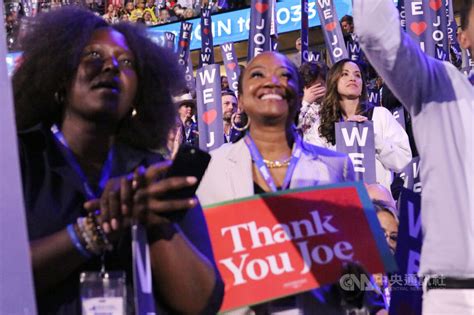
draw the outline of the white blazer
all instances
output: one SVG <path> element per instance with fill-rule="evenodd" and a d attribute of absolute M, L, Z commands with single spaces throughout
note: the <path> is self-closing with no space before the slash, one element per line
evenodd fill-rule
<path fill-rule="evenodd" d="M 211 152 L 212 159 L 201 182 L 196 194 L 203 206 L 215 203 L 242 198 L 254 195 L 254 187 L 252 173 L 252 160 L 249 149 L 242 139 L 233 144 L 225 144 L 219 148 Z M 303 142 L 301 159 L 298 162 L 291 179 L 290 184 L 290 188 L 294 188 L 305 187 L 335 183 L 354 180 L 354 173 L 352 163 L 347 155 L 309 144 Z"/>

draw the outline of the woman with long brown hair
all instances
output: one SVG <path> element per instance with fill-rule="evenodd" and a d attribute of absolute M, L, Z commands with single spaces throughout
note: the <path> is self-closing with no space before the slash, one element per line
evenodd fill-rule
<path fill-rule="evenodd" d="M 309 142 L 313 144 L 335 150 L 336 141 L 335 136 L 335 122 L 348 121 L 363 122 L 367 120 L 372 120 L 374 124 L 376 168 L 376 181 L 389 189 L 392 181 L 392 172 L 400 172 L 410 161 L 412 157 L 408 137 L 406 133 L 388 110 L 383 107 L 372 107 L 367 102 L 367 92 L 362 70 L 359 65 L 348 59 L 344 59 L 334 64 L 328 75 L 327 86 L 327 91 L 322 103 L 319 113 L 319 119 L 311 129 L 312 136 Z"/>

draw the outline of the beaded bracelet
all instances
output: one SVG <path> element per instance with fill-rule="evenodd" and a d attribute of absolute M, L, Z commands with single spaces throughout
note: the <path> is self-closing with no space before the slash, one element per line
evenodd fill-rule
<path fill-rule="evenodd" d="M 85 241 L 86 245 L 86 249 L 96 255 L 99 255 L 102 251 L 101 247 L 97 244 L 97 240 L 96 242 L 97 237 L 94 232 L 94 226 L 89 224 L 86 224 L 86 218 L 84 217 L 79 217 L 77 220 L 77 224 L 80 230 L 82 236 Z"/>
<path fill-rule="evenodd" d="M 111 251 L 113 248 L 113 246 L 109 241 L 106 234 L 105 233 L 100 224 L 97 223 L 97 221 L 96 216 L 91 213 L 87 216 L 86 220 L 88 220 L 85 222 L 90 222 L 91 224 L 94 228 L 93 230 L 96 234 L 98 243 L 102 249 L 103 250 Z"/>
<path fill-rule="evenodd" d="M 79 238 L 74 228 L 74 226 L 73 224 L 69 224 L 67 227 L 67 231 L 70 238 L 75 247 L 82 256 L 89 259 L 92 257 L 92 254 L 87 250 L 84 247 L 79 239 Z"/>
<path fill-rule="evenodd" d="M 101 227 L 97 222 L 93 214 L 86 217 L 77 217 L 77 230 L 75 234 L 78 239 L 80 235 L 85 243 L 85 249 L 88 253 L 96 255 L 101 255 L 105 250 L 109 251 L 113 249 L 112 245 L 109 241 L 106 235 Z M 84 248 L 84 246 L 80 245 Z"/>

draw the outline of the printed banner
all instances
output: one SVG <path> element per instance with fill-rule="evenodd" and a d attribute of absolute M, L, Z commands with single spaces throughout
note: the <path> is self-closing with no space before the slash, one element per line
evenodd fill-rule
<path fill-rule="evenodd" d="M 406 19 L 405 4 L 405 0 L 398 0 L 397 4 L 397 8 L 399 12 L 400 22 L 401 27 L 405 30 L 406 30 Z"/>
<path fill-rule="evenodd" d="M 271 0 L 252 0 L 251 5 L 250 28 L 248 43 L 248 61 L 252 60 L 256 56 L 261 53 L 265 51 L 272 51 L 270 33 L 271 25 L 272 7 L 270 2 Z"/>
<path fill-rule="evenodd" d="M 191 54 L 188 54 L 188 60 L 185 66 L 185 80 L 187 89 L 191 92 L 194 92 L 196 89 L 196 85 L 193 70 L 193 65 L 192 61 Z"/>
<path fill-rule="evenodd" d="M 209 7 L 201 8 L 201 48 L 199 64 L 199 68 L 209 64 L 214 64 L 214 49 L 212 31 L 212 26 L 211 11 Z"/>
<path fill-rule="evenodd" d="M 374 106 L 380 106 L 381 102 L 381 98 L 380 91 L 375 85 L 373 86 L 367 87 L 368 98 L 368 102 Z"/>
<path fill-rule="evenodd" d="M 350 39 L 347 43 L 347 48 L 349 56 L 349 60 L 350 59 L 355 62 L 359 62 L 362 58 L 362 54 L 363 54 L 358 41 L 357 35 L 354 33 L 352 33 Z"/>
<path fill-rule="evenodd" d="M 453 4 L 452 0 L 447 0 L 448 18 L 449 21 L 453 21 L 455 20 L 454 15 L 454 11 Z"/>
<path fill-rule="evenodd" d="M 403 170 L 400 174 L 400 176 L 404 181 L 404 188 L 405 188 L 416 193 L 421 194 L 422 190 L 422 185 L 420 175 L 420 157 L 415 157 Z"/>
<path fill-rule="evenodd" d="M 309 51 L 308 61 L 311 62 L 324 62 L 322 55 L 323 54 L 319 51 Z"/>
<path fill-rule="evenodd" d="M 462 58 L 462 51 L 459 43 L 457 37 L 458 28 L 455 20 L 449 20 L 447 28 L 447 32 L 449 44 L 452 52 L 453 52 L 454 56 L 449 56 L 456 58 L 453 60 L 451 60 L 451 62 L 457 64 L 461 62 Z"/>
<path fill-rule="evenodd" d="M 449 9 L 444 2 L 446 0 L 438 0 L 436 1 L 431 0 L 429 4 L 431 11 L 431 21 L 432 25 L 436 28 L 432 35 L 438 49 L 436 53 L 435 58 L 446 61 L 450 59 L 448 55 L 449 51 L 448 26 L 449 18 L 448 20 Z M 444 55 L 439 52 L 441 50 Z M 438 2 L 442 5 L 437 4 Z"/>
<path fill-rule="evenodd" d="M 309 38 L 308 36 L 309 32 L 308 7 L 308 0 L 301 0 L 301 28 L 300 32 L 301 42 L 301 63 L 309 62 L 308 53 L 309 48 L 308 46 L 309 42 Z"/>
<path fill-rule="evenodd" d="M 306 188 L 261 195 L 208 207 L 204 211 L 217 265 L 225 283 L 225 294 L 221 312 L 246 305 L 255 304 L 319 287 L 341 280 L 341 267 L 345 261 L 358 261 L 371 273 L 395 269 L 394 261 L 385 240 L 371 203 L 362 183 L 346 183 L 335 185 Z"/>
<path fill-rule="evenodd" d="M 132 246 L 133 268 L 134 298 L 135 296 L 135 314 L 155 314 L 155 304 L 152 286 L 152 282 L 153 284 L 149 247 L 147 239 L 146 228 L 140 224 L 134 224 L 132 227 Z"/>
<path fill-rule="evenodd" d="M 175 37 L 176 37 L 174 33 L 170 32 L 165 32 L 165 38 L 164 47 L 169 49 L 175 52 Z"/>
<path fill-rule="evenodd" d="M 182 22 L 178 44 L 178 62 L 184 67 L 185 67 L 188 60 L 188 56 L 190 53 L 190 40 L 193 24 L 188 22 Z"/>
<path fill-rule="evenodd" d="M 391 291 L 390 314 L 401 315 L 416 315 L 421 314 L 422 302 L 422 282 L 417 275 L 419 268 L 420 256 L 422 244 L 421 213 L 421 199 L 420 195 L 406 189 L 402 189 L 399 204 L 400 211 L 397 246 L 395 257 L 399 269 L 397 273 L 392 276 L 392 280 L 398 278 L 400 281 L 391 281 Z"/>
<path fill-rule="evenodd" d="M 401 107 L 397 107 L 391 110 L 391 112 L 393 116 L 399 123 L 403 128 L 405 130 L 406 130 L 405 113 L 403 106 L 399 106 Z"/>
<path fill-rule="evenodd" d="M 33 283 L 30 252 L 24 206 L 23 191 L 17 141 L 17 133 L 15 125 L 13 96 L 11 82 L 7 72 L 7 52 L 5 27 L 1 27 L 0 32 L 0 104 L 0 134 L 2 138 L 0 142 L 0 171 L 2 175 L 0 193 L 0 251 L 1 255 L 0 270 L 0 314 L 36 314 L 36 306 Z M 4 6 L 0 5 L 0 16 L 4 16 Z"/>
<path fill-rule="evenodd" d="M 462 49 L 462 63 L 461 67 L 463 71 L 467 70 L 467 74 L 473 67 L 474 69 L 474 62 L 471 57 L 471 55 L 469 49 Z"/>
<path fill-rule="evenodd" d="M 220 45 L 227 42 L 234 42 L 245 41 L 249 39 L 250 19 L 250 8 L 239 10 L 218 13 L 212 15 L 213 24 L 212 29 L 214 45 Z M 276 3 L 276 20 L 279 35 L 301 29 L 301 0 L 281 0 Z M 166 24 L 146 28 L 149 35 L 155 42 L 161 43 L 163 40 L 164 31 L 169 31 L 179 35 L 180 27 L 180 22 Z M 195 18 L 186 21 L 193 23 L 193 33 L 191 39 L 191 50 L 201 49 L 201 45 L 200 18 Z M 339 16 L 343 16 L 352 13 L 352 6 L 349 0 L 335 0 L 334 2 Z M 309 1 L 309 27 L 315 27 L 321 25 L 315 8 L 316 1 Z"/>
<path fill-rule="evenodd" d="M 337 15 L 336 10 L 333 4 L 333 0 L 316 0 L 316 7 L 321 23 L 326 45 L 331 59 L 331 62 L 334 63 L 342 59 L 348 58 L 348 54 L 343 37 L 341 27 Z"/>
<path fill-rule="evenodd" d="M 446 58 L 448 50 L 447 27 L 447 23 L 446 8 L 442 0 L 425 1 L 415 0 L 405 0 L 405 10 L 407 27 L 406 28 L 407 32 L 415 42 L 418 42 L 422 50 L 427 54 L 438 59 Z"/>
<path fill-rule="evenodd" d="M 353 164 L 357 182 L 358 181 L 362 181 L 366 183 L 371 184 L 376 182 L 375 163 L 375 153 L 374 132 L 373 121 L 367 121 L 362 123 L 352 122 L 338 122 L 335 124 L 336 144 L 336 151 L 348 154 Z"/>
<path fill-rule="evenodd" d="M 226 72 L 226 75 L 228 80 L 229 88 L 238 96 L 238 81 L 240 74 L 240 69 L 234 48 L 233 43 L 225 43 L 220 46 L 222 58 Z"/>
<path fill-rule="evenodd" d="M 278 36 L 279 36 L 277 27 L 276 12 L 276 0 L 270 0 L 271 10 L 271 25 L 270 32 L 271 44 L 270 46 L 272 51 L 278 52 Z"/>
<path fill-rule="evenodd" d="M 196 76 L 196 87 L 199 136 L 199 148 L 205 151 L 210 151 L 219 147 L 224 143 L 224 137 L 221 98 L 220 69 L 220 65 L 215 64 L 204 66 L 198 70 Z"/>

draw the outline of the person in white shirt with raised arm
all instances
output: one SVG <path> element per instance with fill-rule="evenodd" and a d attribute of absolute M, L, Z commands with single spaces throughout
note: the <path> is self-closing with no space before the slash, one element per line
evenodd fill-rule
<path fill-rule="evenodd" d="M 421 159 L 420 168 L 423 187 L 422 200 L 422 223 L 424 238 L 420 262 L 419 274 L 425 276 L 423 300 L 423 314 L 473 314 L 474 310 L 474 175 L 473 164 L 474 130 L 473 126 L 474 110 L 474 89 L 468 79 L 448 62 L 441 62 L 425 55 L 421 50 L 400 28 L 398 13 L 392 0 L 354 0 L 355 31 L 359 37 L 359 42 L 370 62 L 407 109 L 413 117 L 413 132 Z M 464 7 L 461 11 L 461 31 L 459 38 L 462 46 L 474 53 L 474 0 L 464 0 Z M 439 280 L 442 280 L 444 290 L 440 290 Z"/>

